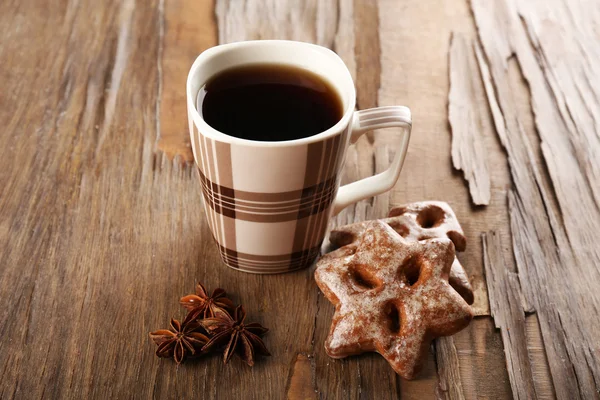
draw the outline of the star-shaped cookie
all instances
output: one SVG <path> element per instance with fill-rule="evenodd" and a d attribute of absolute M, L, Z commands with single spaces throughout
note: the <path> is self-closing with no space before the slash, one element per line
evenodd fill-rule
<path fill-rule="evenodd" d="M 398 233 L 409 241 L 416 241 L 437 238 L 448 238 L 453 241 L 456 251 L 461 252 L 466 249 L 466 239 L 457 218 L 450 206 L 446 202 L 432 201 L 409 204 L 393 208 L 390 212 L 388 218 L 382 220 L 392 227 Z M 459 260 L 455 258 L 450 273 L 449 281 L 451 286 L 463 297 L 468 304 L 473 304 L 474 298 L 472 287 L 465 271 Z M 330 232 L 330 242 L 336 247 L 344 246 L 354 243 L 363 231 L 370 221 L 365 221 L 339 227 Z"/>
<path fill-rule="evenodd" d="M 376 351 L 384 357 L 398 374 L 407 379 L 412 379 L 418 371 L 431 340 L 437 337 L 451 335 L 466 327 L 472 318 L 472 312 L 468 304 L 447 282 L 454 255 L 454 244 L 448 239 L 436 239 L 411 242 L 403 238 L 386 223 L 372 220 L 360 236 L 356 246 L 346 246 L 324 256 L 319 260 L 315 273 L 315 281 L 328 300 L 335 305 L 335 312 L 329 334 L 325 344 L 327 354 L 335 359 L 370 351 Z"/>

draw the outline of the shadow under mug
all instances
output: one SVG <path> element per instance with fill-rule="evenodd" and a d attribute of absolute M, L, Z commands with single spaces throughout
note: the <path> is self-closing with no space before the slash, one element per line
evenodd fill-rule
<path fill-rule="evenodd" d="M 205 205 L 206 218 L 225 264 L 240 271 L 263 274 L 288 272 L 309 266 L 319 254 L 321 245 L 327 230 L 328 220 L 348 205 L 391 189 L 397 181 L 406 154 L 411 132 L 411 114 L 408 108 L 400 106 L 381 107 L 355 112 L 356 91 L 350 73 L 340 57 L 327 48 L 302 42 L 272 40 L 239 42 L 213 47 L 201 53 L 192 66 L 187 79 L 187 106 L 192 149 L 199 173 Z M 200 89 L 213 75 L 237 65 L 267 63 L 290 65 L 310 70 L 332 84 L 339 94 L 343 104 L 344 115 L 333 127 L 319 134 L 291 141 L 271 142 L 251 141 L 230 136 L 209 126 L 198 111 L 197 98 Z M 388 170 L 373 176 L 339 187 L 347 148 L 367 131 L 388 127 L 402 127 L 403 131 L 394 160 Z"/>

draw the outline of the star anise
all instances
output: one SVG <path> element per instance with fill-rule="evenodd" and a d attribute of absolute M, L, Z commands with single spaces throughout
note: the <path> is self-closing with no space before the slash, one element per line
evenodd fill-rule
<path fill-rule="evenodd" d="M 268 330 L 257 323 L 244 324 L 246 314 L 244 308 L 240 305 L 234 310 L 233 317 L 225 311 L 221 309 L 215 311 L 215 316 L 199 321 L 202 325 L 212 336 L 208 343 L 207 342 L 201 350 L 206 352 L 220 346 L 225 345 L 224 350 L 224 364 L 228 362 L 234 353 L 238 354 L 242 360 L 252 367 L 254 363 L 255 354 L 260 354 L 269 356 L 270 354 L 259 335 L 265 334 Z"/>
<path fill-rule="evenodd" d="M 213 291 L 212 295 L 209 296 L 205 287 L 199 282 L 196 287 L 196 295 L 189 295 L 185 296 L 180 299 L 180 304 L 190 311 L 185 321 L 214 317 L 216 309 L 223 309 L 227 311 L 231 311 L 235 308 L 233 302 L 227 298 L 225 290 L 218 288 Z"/>
<path fill-rule="evenodd" d="M 159 330 L 150 333 L 150 337 L 158 346 L 155 354 L 159 357 L 163 357 L 168 358 L 173 357 L 177 364 L 181 363 L 190 355 L 194 356 L 202 353 L 202 348 L 209 341 L 208 337 L 200 332 L 202 328 L 199 322 L 192 320 L 188 322 L 181 323 L 177 320 L 171 318 L 169 330 Z"/>

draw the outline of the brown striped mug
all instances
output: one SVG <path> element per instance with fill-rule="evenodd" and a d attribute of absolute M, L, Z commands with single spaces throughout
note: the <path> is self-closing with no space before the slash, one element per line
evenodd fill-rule
<path fill-rule="evenodd" d="M 213 47 L 201 53 L 192 66 L 187 79 L 187 107 L 192 148 L 201 181 L 206 218 L 225 264 L 237 270 L 254 273 L 278 273 L 292 271 L 309 266 L 317 257 L 326 232 L 329 218 L 351 204 L 391 189 L 397 181 L 406 154 L 411 132 L 411 114 L 408 108 L 400 106 L 382 107 L 355 112 L 356 92 L 350 72 L 338 55 L 326 48 L 302 42 L 272 40 L 239 42 Z M 272 142 L 253 141 L 230 136 L 211 127 L 203 119 L 197 107 L 199 90 L 212 77 L 226 69 L 257 63 L 271 63 L 308 69 L 330 83 L 338 92 L 343 104 L 343 116 L 333 127 L 321 133 L 295 140 Z M 402 127 L 403 131 L 394 160 L 388 170 L 373 176 L 339 187 L 347 148 L 367 131 L 388 127 Z"/>

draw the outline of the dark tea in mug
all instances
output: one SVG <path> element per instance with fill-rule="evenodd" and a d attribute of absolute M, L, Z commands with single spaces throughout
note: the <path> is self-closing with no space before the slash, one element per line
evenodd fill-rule
<path fill-rule="evenodd" d="M 293 140 L 312 136 L 325 131 L 333 126 L 342 118 L 344 110 L 340 96 L 330 83 L 311 71 L 297 67 L 277 64 L 251 64 L 224 70 L 210 79 L 201 89 L 198 95 L 198 110 L 203 118 L 210 126 L 224 134 L 243 139 L 268 142 Z"/>

